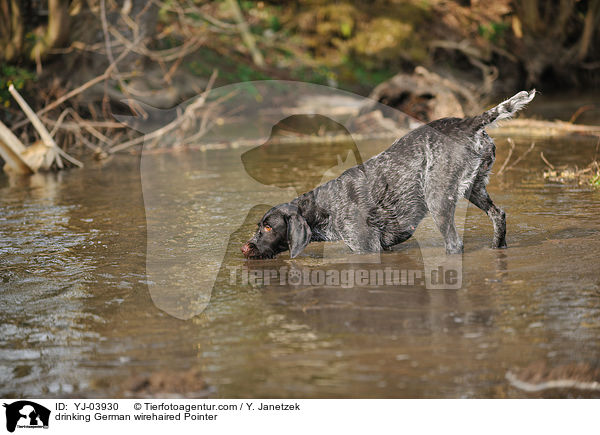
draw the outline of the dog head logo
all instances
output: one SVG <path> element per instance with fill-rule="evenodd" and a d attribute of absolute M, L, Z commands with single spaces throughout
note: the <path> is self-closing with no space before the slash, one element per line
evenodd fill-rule
<path fill-rule="evenodd" d="M 293 187 L 298 195 L 313 189 L 323 182 L 323 177 L 334 168 L 344 165 L 344 159 L 353 159 L 353 165 L 360 165 L 362 160 L 359 150 L 350 133 L 343 125 L 325 116 L 317 114 L 308 115 L 298 114 L 287 117 L 280 121 L 274 126 L 268 139 L 262 144 L 242 154 L 241 159 L 247 173 L 254 179 L 264 185 L 284 188 Z M 324 147 L 322 141 L 333 138 L 337 140 Z M 307 159 L 307 155 L 316 157 Z"/>
<path fill-rule="evenodd" d="M 6 415 L 6 427 L 9 432 L 14 432 L 16 428 L 48 428 L 50 415 L 50 410 L 32 401 L 21 400 L 8 404 L 4 404 Z"/>

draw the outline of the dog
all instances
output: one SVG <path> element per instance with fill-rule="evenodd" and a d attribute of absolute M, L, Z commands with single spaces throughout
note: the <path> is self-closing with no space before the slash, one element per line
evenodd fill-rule
<path fill-rule="evenodd" d="M 486 189 L 489 174 L 495 159 L 495 144 L 484 129 L 499 120 L 509 118 L 522 109 L 534 98 L 536 90 L 520 92 L 493 108 L 477 116 L 464 118 L 442 118 L 415 129 L 393 143 L 391 147 L 361 164 L 348 169 L 338 177 L 288 202 L 271 208 L 262 218 L 254 235 L 241 249 L 243 255 L 250 259 L 269 259 L 289 249 L 291 258 L 297 257 L 311 241 L 343 241 L 354 253 L 386 251 L 410 238 L 423 218 L 429 213 L 443 236 L 447 255 L 463 253 L 463 243 L 456 230 L 454 219 L 456 204 L 462 196 L 489 215 L 493 225 L 492 248 L 506 248 L 506 213 L 494 204 Z"/>

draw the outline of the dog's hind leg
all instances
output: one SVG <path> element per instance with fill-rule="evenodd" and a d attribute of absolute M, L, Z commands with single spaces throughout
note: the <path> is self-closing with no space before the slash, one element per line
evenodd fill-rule
<path fill-rule="evenodd" d="M 493 223 L 494 233 L 494 238 L 492 244 L 492 248 L 506 248 L 506 216 L 505 212 L 494 204 L 487 191 L 483 182 L 478 180 L 475 183 L 468 199 L 472 203 L 485 212 Z"/>
<path fill-rule="evenodd" d="M 442 194 L 437 193 L 426 196 L 426 202 L 433 219 L 444 238 L 445 243 L 446 253 L 451 254 L 463 253 L 463 243 L 458 234 L 455 225 L 454 219 L 456 204 L 456 195 L 447 196 Z"/>

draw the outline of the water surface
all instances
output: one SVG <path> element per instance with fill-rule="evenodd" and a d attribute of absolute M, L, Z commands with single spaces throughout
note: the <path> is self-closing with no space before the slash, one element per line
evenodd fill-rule
<path fill-rule="evenodd" d="M 213 397 L 527 397 L 507 382 L 505 374 L 544 360 L 550 366 L 578 363 L 598 364 L 600 353 L 600 192 L 584 186 L 545 183 L 540 151 L 552 162 L 584 166 L 594 158 L 595 139 L 543 141 L 512 170 L 491 177 L 489 190 L 495 202 L 508 212 L 508 250 L 490 250 L 492 227 L 487 217 L 473 206 L 468 207 L 464 233 L 463 284 L 460 290 L 428 290 L 421 286 L 389 286 L 354 288 L 255 286 L 229 281 L 229 266 L 264 268 L 315 266 L 323 256 L 323 244 L 313 244 L 295 264 L 287 255 L 258 264 L 245 262 L 239 253 L 239 243 L 251 236 L 256 218 L 270 205 L 293 197 L 293 188 L 264 193 L 263 206 L 250 200 L 258 185 L 238 181 L 233 177 L 240 165 L 240 149 L 144 156 L 158 183 L 167 186 L 180 208 L 144 210 L 138 156 L 120 156 L 103 166 L 23 178 L 0 177 L 0 394 L 5 397 L 110 396 L 124 394 L 123 385 L 133 376 L 200 369 L 207 387 L 190 395 Z M 186 320 L 173 317 L 155 305 L 147 272 L 147 219 L 167 222 L 184 229 L 176 242 L 191 248 L 216 243 L 195 261 L 179 269 L 182 279 L 196 279 L 207 267 L 220 271 L 205 311 Z M 386 265 L 410 269 L 423 267 L 420 244 L 410 241 L 379 259 Z M 344 246 L 332 243 L 333 257 L 369 262 L 351 256 Z M 366 158 L 388 147 L 384 140 L 365 144 Z M 496 171 L 507 155 L 508 145 L 499 138 Z M 529 141 L 518 141 L 514 157 L 529 148 Z M 436 233 L 426 221 L 420 231 Z M 218 243 L 228 246 L 224 259 Z M 567 391 L 558 395 L 579 396 L 579 392 Z"/>

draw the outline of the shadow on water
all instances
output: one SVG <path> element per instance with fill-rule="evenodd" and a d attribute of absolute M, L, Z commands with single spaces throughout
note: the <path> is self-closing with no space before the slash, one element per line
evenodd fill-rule
<path fill-rule="evenodd" d="M 231 180 L 232 169 L 240 164 L 240 150 L 151 156 L 157 177 L 186 203 L 192 205 L 202 190 L 210 213 L 199 209 L 151 210 L 153 219 L 168 219 L 176 211 L 179 224 L 192 227 L 199 237 L 213 237 L 223 222 L 235 228 L 224 236 L 228 244 L 207 309 L 189 320 L 174 319 L 152 303 L 146 273 L 146 220 L 137 157 L 121 156 L 106 166 L 24 179 L 0 178 L 0 393 L 4 396 L 81 396 L 100 397 L 123 394 L 121 385 L 135 375 L 200 369 L 208 388 L 196 394 L 214 397 L 530 397 L 506 381 L 505 374 L 543 360 L 548 366 L 598 362 L 600 355 L 600 273 L 597 266 L 600 249 L 600 192 L 580 186 L 561 186 L 544 183 L 538 155 L 530 154 L 513 170 L 491 177 L 490 192 L 495 202 L 506 210 L 508 218 L 508 250 L 489 250 L 493 228 L 485 215 L 469 206 L 464 231 L 463 284 L 460 290 L 427 290 L 419 280 L 402 284 L 342 285 L 341 280 L 347 265 L 370 274 L 370 269 L 423 270 L 423 258 L 418 244 L 411 241 L 381 255 L 378 265 L 351 254 L 343 244 L 312 244 L 301 257 L 291 261 L 286 253 L 267 261 L 247 261 L 238 250 L 254 230 L 257 221 L 269 207 L 295 194 L 287 190 L 265 195 L 261 206 L 244 199 L 257 185 Z M 585 155 L 590 144 L 582 140 L 575 143 L 541 143 L 536 146 L 550 157 Z M 341 279 L 329 285 L 311 272 L 324 265 Z M 286 269 L 286 285 L 278 284 L 279 274 L 265 284 L 264 276 Z M 498 139 L 498 163 L 506 158 L 508 146 Z M 376 141 L 367 147 L 371 156 L 388 146 Z M 298 274 L 308 273 L 309 281 L 289 284 Z M 571 390 L 557 395 L 575 397 L 586 394 Z M 228 187 L 218 195 L 211 193 L 216 185 Z M 515 153 L 523 152 L 530 144 L 518 143 Z M 177 171 L 186 177 L 168 177 Z M 423 231 L 434 230 L 425 221 Z"/>

